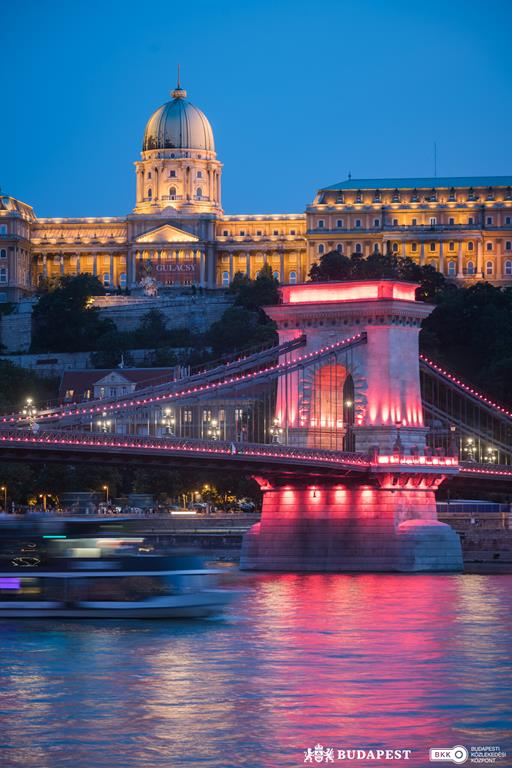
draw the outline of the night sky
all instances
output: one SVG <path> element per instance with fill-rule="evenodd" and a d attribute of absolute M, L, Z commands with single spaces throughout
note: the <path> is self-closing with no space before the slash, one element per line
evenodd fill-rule
<path fill-rule="evenodd" d="M 350 170 L 353 177 L 433 175 L 433 141 L 437 141 L 437 175 L 512 174 L 512 71 L 510 49 L 512 6 L 511 0 L 420 2 L 416 0 L 292 1 L 176 2 L 169 0 L 106 2 L 31 0 L 21 3 L 0 3 L 0 49 L 2 54 L 0 142 L 0 189 L 34 206 L 38 216 L 124 215 L 133 209 L 135 194 L 134 162 L 139 156 L 145 123 L 175 85 L 177 61 L 181 63 L 182 81 L 191 101 L 205 112 L 213 127 L 219 159 L 224 163 L 223 202 L 226 213 L 302 212 L 319 187 L 343 180 Z"/>

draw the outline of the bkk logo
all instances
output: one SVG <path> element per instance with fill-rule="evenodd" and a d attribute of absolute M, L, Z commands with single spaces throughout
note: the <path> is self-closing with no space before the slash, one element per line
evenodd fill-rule
<path fill-rule="evenodd" d="M 468 750 L 463 746 L 458 745 L 452 748 L 431 748 L 429 751 L 429 760 L 432 762 L 442 761 L 447 762 L 451 762 L 457 764 L 461 764 L 466 762 L 469 756 Z"/>
<path fill-rule="evenodd" d="M 349 760 L 370 761 L 377 760 L 381 761 L 390 760 L 409 760 L 412 750 L 410 749 L 342 749 L 331 747 L 324 747 L 319 743 L 313 748 L 309 748 L 304 751 L 304 763 L 308 764 L 332 763 Z"/>

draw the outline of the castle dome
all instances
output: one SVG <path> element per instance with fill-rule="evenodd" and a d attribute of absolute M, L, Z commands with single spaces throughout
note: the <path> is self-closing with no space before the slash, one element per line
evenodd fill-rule
<path fill-rule="evenodd" d="M 178 84 L 177 88 L 171 92 L 172 100 L 166 103 L 156 110 L 150 118 L 145 129 L 143 145 L 143 151 L 166 149 L 190 149 L 214 152 L 215 148 L 212 129 L 208 120 L 202 111 L 186 100 L 187 92 Z"/>

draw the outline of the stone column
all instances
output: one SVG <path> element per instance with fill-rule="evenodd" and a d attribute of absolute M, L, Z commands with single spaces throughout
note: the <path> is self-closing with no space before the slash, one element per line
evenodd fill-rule
<path fill-rule="evenodd" d="M 281 284 L 284 283 L 284 250 L 280 250 L 280 280 Z"/>
<path fill-rule="evenodd" d="M 404 241 L 402 241 L 402 257 L 405 258 L 406 256 L 406 242 Z"/>
<path fill-rule="evenodd" d="M 199 275 L 200 273 L 199 281 L 200 287 L 205 287 L 205 254 L 202 248 L 199 252 Z"/>
<path fill-rule="evenodd" d="M 250 263 L 250 252 L 247 252 L 246 255 L 246 275 L 249 279 L 251 274 Z"/>
<path fill-rule="evenodd" d="M 81 263 L 80 254 L 76 254 L 76 273 L 77 275 L 80 274 L 81 270 Z"/>
<path fill-rule="evenodd" d="M 93 256 L 93 276 L 97 276 L 97 253 L 94 253 Z"/>
<path fill-rule="evenodd" d="M 141 169 L 137 167 L 136 172 L 136 203 L 141 202 L 143 198 L 143 173 Z"/>
<path fill-rule="evenodd" d="M 480 238 L 477 242 L 477 255 L 476 272 L 478 276 L 481 276 L 483 271 L 483 242 Z"/>
<path fill-rule="evenodd" d="M 64 274 L 64 255 L 62 254 L 60 254 L 59 259 L 59 267 L 60 275 L 63 276 Z"/>
<path fill-rule="evenodd" d="M 42 257 L 43 273 L 43 277 L 46 278 L 48 277 L 47 256 L 47 254 L 43 254 Z"/>
<path fill-rule="evenodd" d="M 420 246 L 420 264 L 422 267 L 425 263 L 425 245 L 424 241 L 421 241 Z"/>
<path fill-rule="evenodd" d="M 112 252 L 110 255 L 109 274 L 110 287 L 111 289 L 114 285 L 114 255 Z"/>
<path fill-rule="evenodd" d="M 234 253 L 230 252 L 229 257 L 229 271 L 230 283 L 232 282 L 233 278 L 233 269 L 234 259 L 233 254 Z"/>
<path fill-rule="evenodd" d="M 206 253 L 206 287 L 215 287 L 216 283 L 216 256 L 215 251 L 213 245 L 208 245 Z"/>
<path fill-rule="evenodd" d="M 458 242 L 457 265 L 457 277 L 462 278 L 463 276 L 463 269 L 462 246 L 462 241 Z"/>
<path fill-rule="evenodd" d="M 442 240 L 439 244 L 439 272 L 443 274 L 444 274 L 444 261 L 443 242 Z"/>

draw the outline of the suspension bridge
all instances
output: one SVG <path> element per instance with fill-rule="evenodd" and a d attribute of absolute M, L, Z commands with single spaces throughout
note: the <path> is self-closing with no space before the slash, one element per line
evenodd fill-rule
<path fill-rule="evenodd" d="M 82 402 L 56 404 L 38 411 L 7 414 L 0 417 L 0 442 L 3 460 L 22 461 L 92 462 L 206 469 L 235 469 L 255 477 L 263 493 L 262 519 L 244 538 L 242 568 L 282 570 L 459 570 L 462 566 L 459 539 L 449 527 L 436 520 L 435 493 L 441 483 L 512 485 L 512 413 L 417 352 L 420 322 L 433 308 L 415 300 L 415 285 L 390 279 L 359 282 L 283 286 L 280 304 L 264 310 L 277 323 L 279 345 L 214 364 L 185 376 L 162 378 L 144 389 Z"/>

